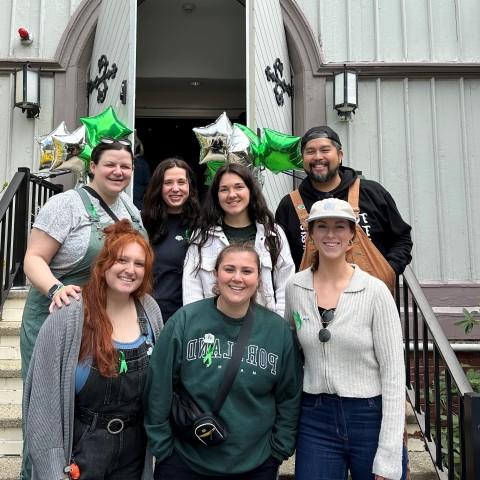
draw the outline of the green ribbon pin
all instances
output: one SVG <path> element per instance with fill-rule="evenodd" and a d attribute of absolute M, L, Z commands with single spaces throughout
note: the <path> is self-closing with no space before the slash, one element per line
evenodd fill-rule
<path fill-rule="evenodd" d="M 92 204 L 90 204 L 89 209 L 90 216 L 95 219 L 97 219 L 99 218 L 98 213 L 94 205 Z"/>
<path fill-rule="evenodd" d="M 191 232 L 190 229 L 186 229 L 183 235 L 183 239 L 186 241 L 189 241 L 191 236 Z"/>
<path fill-rule="evenodd" d="M 293 317 L 295 322 L 296 329 L 298 330 L 301 328 L 302 324 L 302 318 L 297 310 L 293 313 Z"/>
<path fill-rule="evenodd" d="M 123 351 L 120 351 L 120 363 L 119 374 L 126 373 L 127 373 L 128 369 L 127 363 L 125 359 L 125 355 Z"/>
<path fill-rule="evenodd" d="M 212 362 L 212 357 L 214 349 L 214 345 L 212 345 L 214 344 L 208 345 L 205 355 L 202 358 L 203 362 L 207 367 L 211 366 Z"/>

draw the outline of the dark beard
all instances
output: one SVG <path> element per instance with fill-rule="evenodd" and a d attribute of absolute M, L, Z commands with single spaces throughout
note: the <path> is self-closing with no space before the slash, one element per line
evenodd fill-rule
<path fill-rule="evenodd" d="M 326 183 L 331 180 L 337 176 L 339 170 L 339 166 L 337 166 L 337 168 L 333 170 L 329 170 L 326 174 L 322 175 L 316 174 L 311 171 L 305 171 L 307 175 L 310 179 L 312 182 L 321 183 Z"/>

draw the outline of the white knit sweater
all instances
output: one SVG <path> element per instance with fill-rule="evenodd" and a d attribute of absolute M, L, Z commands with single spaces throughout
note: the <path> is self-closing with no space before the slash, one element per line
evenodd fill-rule
<path fill-rule="evenodd" d="M 382 421 L 378 447 L 373 466 L 373 473 L 395 480 L 402 477 L 402 444 L 405 410 L 405 380 L 402 335 L 400 321 L 393 298 L 384 283 L 356 267 L 348 286 L 341 295 L 333 319 L 328 327 L 332 338 L 326 343 L 319 342 L 318 333 L 322 326 L 313 285 L 313 272 L 309 269 L 298 273 L 289 280 L 286 289 L 286 306 L 285 317 L 295 328 L 305 356 L 304 383 L 303 390 L 310 394 L 330 393 L 345 397 L 367 398 L 382 395 Z"/>

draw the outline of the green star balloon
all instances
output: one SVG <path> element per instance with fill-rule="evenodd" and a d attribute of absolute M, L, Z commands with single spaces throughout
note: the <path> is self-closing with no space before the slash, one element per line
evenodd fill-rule
<path fill-rule="evenodd" d="M 125 125 L 119 120 L 112 107 L 111 106 L 99 114 L 92 117 L 83 117 L 79 119 L 86 128 L 87 137 L 89 145 L 93 148 L 99 143 L 101 138 L 106 137 L 110 137 L 116 139 L 122 138 L 132 133 L 132 130 Z"/>
<path fill-rule="evenodd" d="M 262 146 L 259 151 L 260 162 L 269 170 L 276 173 L 294 169 L 303 169 L 303 163 L 300 148 L 300 137 L 284 134 L 264 127 L 263 131 L 264 135 L 262 139 Z"/>
<path fill-rule="evenodd" d="M 87 167 L 90 160 L 92 151 L 93 150 L 91 146 L 87 144 L 86 144 L 78 156 L 84 160 Z"/>
<path fill-rule="evenodd" d="M 210 162 L 206 162 L 205 181 L 205 185 L 210 185 L 212 182 L 215 175 L 217 171 L 221 166 L 225 165 L 225 161 L 208 161 Z"/>

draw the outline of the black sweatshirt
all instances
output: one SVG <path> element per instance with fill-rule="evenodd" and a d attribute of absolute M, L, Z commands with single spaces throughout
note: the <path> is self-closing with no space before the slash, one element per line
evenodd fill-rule
<path fill-rule="evenodd" d="M 411 250 L 413 244 L 411 238 L 411 228 L 402 218 L 391 195 L 383 186 L 372 180 L 361 179 L 359 201 L 360 215 L 360 225 L 368 236 L 390 264 L 397 274 L 402 273 L 411 260 Z M 281 201 L 275 215 L 276 221 L 284 230 L 288 239 L 293 259 L 298 270 L 303 254 L 306 233 L 301 226 L 290 196 L 286 195 Z M 308 177 L 303 180 L 298 188 L 308 213 L 314 202 L 332 197 L 348 201 L 348 189 L 357 177 L 357 174 L 352 168 L 341 166 L 339 171 L 341 179 L 339 186 L 329 192 L 322 192 L 315 189 Z"/>
<path fill-rule="evenodd" d="M 152 295 L 158 303 L 165 323 L 182 305 L 182 282 L 183 266 L 188 246 L 188 237 L 184 220 L 181 214 L 169 214 L 167 219 L 168 227 L 168 234 L 161 242 L 153 245 L 153 249 L 155 255 L 153 269 L 153 291 Z"/>

